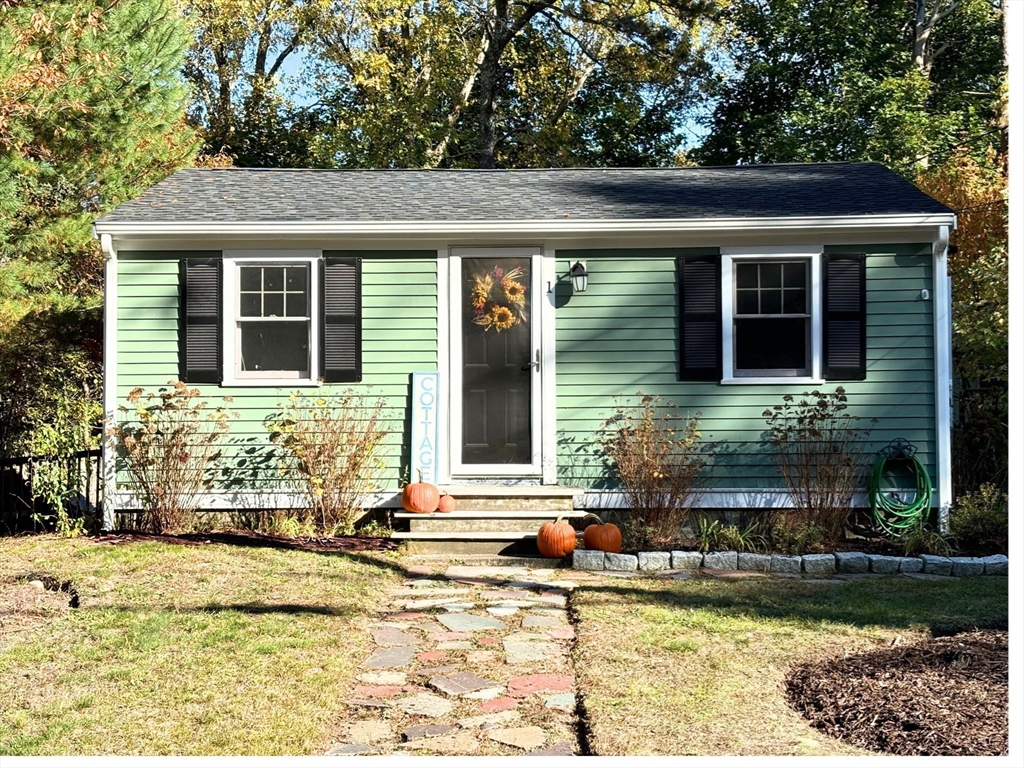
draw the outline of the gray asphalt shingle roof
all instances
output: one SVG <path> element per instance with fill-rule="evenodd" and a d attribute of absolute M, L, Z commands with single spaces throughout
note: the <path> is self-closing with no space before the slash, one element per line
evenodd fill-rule
<path fill-rule="evenodd" d="M 694 219 L 919 214 L 950 213 L 948 209 L 879 163 L 824 163 L 684 168 L 489 170 L 379 170 L 183 169 L 101 218 L 101 223 L 319 222 L 588 220 L 603 219 Z"/>

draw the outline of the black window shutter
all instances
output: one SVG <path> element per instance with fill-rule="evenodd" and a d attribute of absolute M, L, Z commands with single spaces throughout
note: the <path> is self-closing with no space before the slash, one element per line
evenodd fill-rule
<path fill-rule="evenodd" d="M 362 318 L 361 295 L 361 258 L 344 256 L 336 252 L 325 251 L 321 267 L 321 346 L 320 363 L 322 379 L 326 382 L 356 382 L 361 380 L 361 322 Z"/>
<path fill-rule="evenodd" d="M 222 258 L 185 258 L 180 261 L 179 346 L 179 378 L 189 384 L 210 383 L 220 384 L 222 378 Z"/>
<path fill-rule="evenodd" d="M 866 376 L 866 255 L 861 253 L 825 253 L 822 258 L 823 294 L 823 373 L 825 380 L 864 380 Z"/>
<path fill-rule="evenodd" d="M 679 282 L 680 362 L 680 380 L 719 381 L 722 375 L 721 255 L 702 255 L 698 256 L 684 256 L 677 259 L 677 267 Z"/>

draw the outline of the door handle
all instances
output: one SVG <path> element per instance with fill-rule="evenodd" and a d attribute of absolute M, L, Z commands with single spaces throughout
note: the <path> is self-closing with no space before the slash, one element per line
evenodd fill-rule
<path fill-rule="evenodd" d="M 540 363 L 540 353 L 538 348 L 535 352 L 535 360 L 527 365 L 521 367 L 521 371 L 529 371 L 530 369 L 536 367 L 539 371 Z"/>

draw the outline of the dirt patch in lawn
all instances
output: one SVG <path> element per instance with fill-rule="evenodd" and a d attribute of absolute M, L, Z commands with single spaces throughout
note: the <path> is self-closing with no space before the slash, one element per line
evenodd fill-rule
<path fill-rule="evenodd" d="M 390 551 L 398 549 L 400 542 L 386 538 L 353 536 L 349 537 L 296 538 L 245 531 L 229 532 L 168 534 L 152 534 L 133 532 L 116 532 L 95 537 L 97 543 L 116 545 L 149 541 L 190 546 L 200 546 L 213 543 L 241 546 L 296 550 L 322 553 L 364 551 Z"/>
<path fill-rule="evenodd" d="M 1006 630 L 982 629 L 902 647 L 896 647 L 798 667 L 786 682 L 790 701 L 818 730 L 857 746 L 879 752 L 898 755 L 1007 755 L 1008 635 Z"/>
<path fill-rule="evenodd" d="M 0 582 L 0 653 L 15 639 L 22 637 L 29 631 L 44 624 L 47 620 L 70 610 L 68 593 L 46 589 L 39 580 L 32 583 L 21 581 L 19 582 Z"/>

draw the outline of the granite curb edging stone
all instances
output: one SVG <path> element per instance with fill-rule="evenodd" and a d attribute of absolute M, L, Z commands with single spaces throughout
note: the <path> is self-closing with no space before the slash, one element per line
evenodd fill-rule
<path fill-rule="evenodd" d="M 958 577 L 1008 576 L 1008 558 L 1004 555 L 992 555 L 985 557 L 948 557 L 929 555 L 906 557 L 850 552 L 798 555 L 760 554 L 756 553 L 679 551 L 663 552 L 641 552 L 637 555 L 604 553 L 600 551 L 576 549 L 572 555 L 572 568 L 576 570 L 599 571 L 645 571 L 649 572 L 691 570 L 730 570 L 793 574 L 821 575 L 873 573 L 878 574 L 923 574 Z"/>

